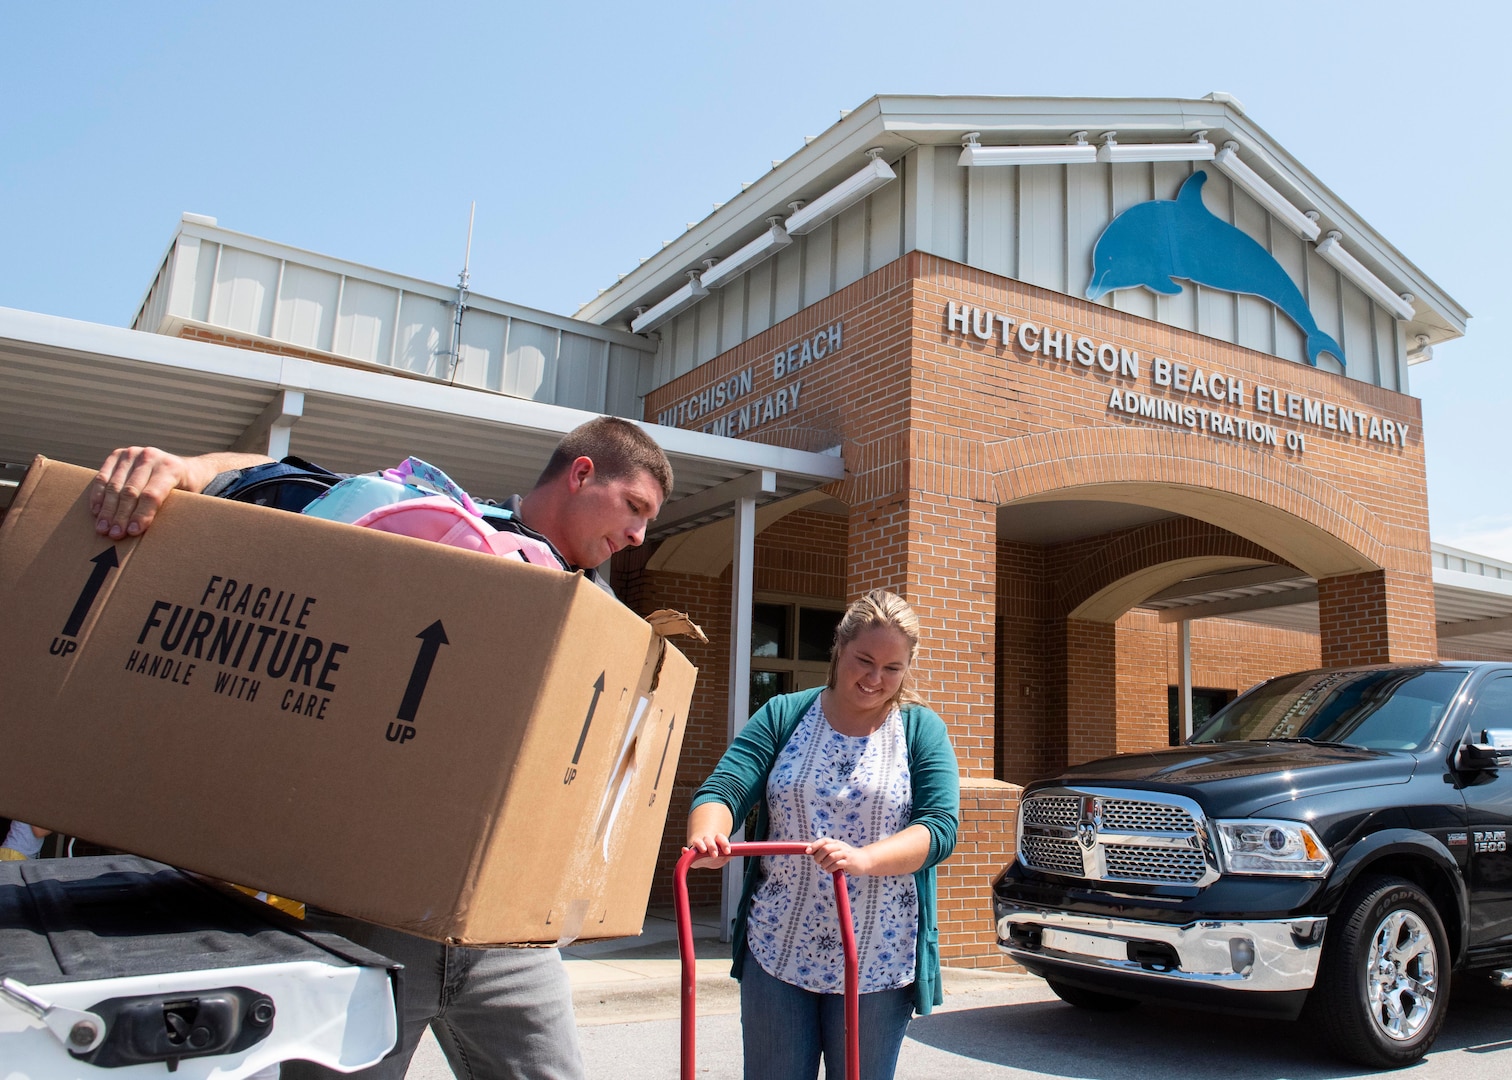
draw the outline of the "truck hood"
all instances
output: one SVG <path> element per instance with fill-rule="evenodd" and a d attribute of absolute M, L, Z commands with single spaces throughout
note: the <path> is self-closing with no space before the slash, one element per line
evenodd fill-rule
<path fill-rule="evenodd" d="M 1337 790 L 1406 783 L 1412 777 L 1417 761 L 1406 753 L 1298 743 L 1238 742 L 1179 747 L 1146 753 L 1115 756 L 1075 766 L 1051 782 L 1091 785 L 1123 785 L 1150 790 L 1167 790 L 1196 799 L 1212 814 L 1246 814 L 1280 801 L 1290 802 Z"/>

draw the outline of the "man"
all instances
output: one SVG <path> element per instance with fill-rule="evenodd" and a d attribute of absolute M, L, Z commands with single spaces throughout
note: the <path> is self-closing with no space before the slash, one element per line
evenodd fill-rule
<path fill-rule="evenodd" d="M 393 1057 L 357 1075 L 368 1080 L 402 1080 L 425 1027 L 430 1026 L 456 1074 L 469 1080 L 577 1080 L 583 1072 L 567 974 L 556 949 L 478 949 L 444 945 L 340 916 L 312 911 L 308 919 L 312 926 L 333 931 L 404 964 L 400 1049 Z M 650 436 L 629 421 L 605 416 L 580 425 L 560 441 L 532 490 L 505 503 L 513 518 L 494 526 L 516 530 L 549 543 L 566 570 L 581 570 L 604 589 L 610 588 L 595 569 L 622 548 L 638 546 L 672 488 L 672 470 L 665 454 Z M 267 457 L 224 452 L 183 459 L 152 447 L 128 447 L 113 452 L 98 472 L 89 495 L 98 533 L 115 539 L 142 534 L 172 490 L 204 491 L 219 474 L 267 462 Z M 340 1076 L 306 1062 L 289 1062 L 283 1066 L 283 1080 Z"/>

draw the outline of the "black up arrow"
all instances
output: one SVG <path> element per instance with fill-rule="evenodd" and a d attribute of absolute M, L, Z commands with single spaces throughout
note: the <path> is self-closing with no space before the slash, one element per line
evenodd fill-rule
<path fill-rule="evenodd" d="M 605 687 L 605 677 L 602 671 L 593 686 L 594 692 L 572 760 L 573 766 L 578 763 L 596 709 L 597 703 Z"/>
<path fill-rule="evenodd" d="M 423 643 L 420 649 L 405 692 L 397 714 L 398 719 L 413 723 L 426 688 L 431 670 L 441 645 L 449 644 L 442 622 L 438 620 L 416 635 Z"/>
<path fill-rule="evenodd" d="M 675 713 L 669 721 L 667 736 L 663 749 L 655 780 L 653 783 L 653 791 L 659 788 L 659 784 L 665 764 L 667 755 L 670 745 L 671 738 L 675 728 L 676 717 Z"/>
<path fill-rule="evenodd" d="M 72 637 L 77 635 L 110 571 L 119 566 L 115 545 L 113 544 L 91 560 L 94 567 L 77 600 L 62 631 L 62 635 Z"/>

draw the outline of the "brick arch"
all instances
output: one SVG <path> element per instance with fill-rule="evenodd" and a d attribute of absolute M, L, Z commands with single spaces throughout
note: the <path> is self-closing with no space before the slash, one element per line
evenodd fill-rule
<path fill-rule="evenodd" d="M 1305 573 L 1317 579 L 1383 569 L 1390 561 L 1387 551 L 1411 542 L 1365 507 L 1306 468 L 1280 456 L 1181 432 L 1138 428 L 1077 428 L 1046 432 L 992 443 L 988 450 L 998 504 L 1066 499 L 1112 501 L 1158 508 L 1213 524 L 1248 540 Z"/>
<path fill-rule="evenodd" d="M 1212 524 L 1183 517 L 1134 528 L 1082 550 L 1058 577 L 1056 608 L 1065 617 L 1110 623 L 1147 597 L 1186 578 L 1200 574 L 1281 561 L 1275 554 L 1247 539 Z"/>

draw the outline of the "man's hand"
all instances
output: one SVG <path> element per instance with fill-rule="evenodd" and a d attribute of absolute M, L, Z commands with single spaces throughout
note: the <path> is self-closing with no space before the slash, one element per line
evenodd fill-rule
<path fill-rule="evenodd" d="M 269 458 L 259 455 L 226 452 L 183 458 L 154 447 L 133 447 L 116 449 L 106 460 L 90 487 L 90 511 L 96 517 L 96 532 L 113 540 L 141 535 L 150 525 L 167 496 L 173 490 L 200 492 L 221 472 L 267 462 Z"/>

